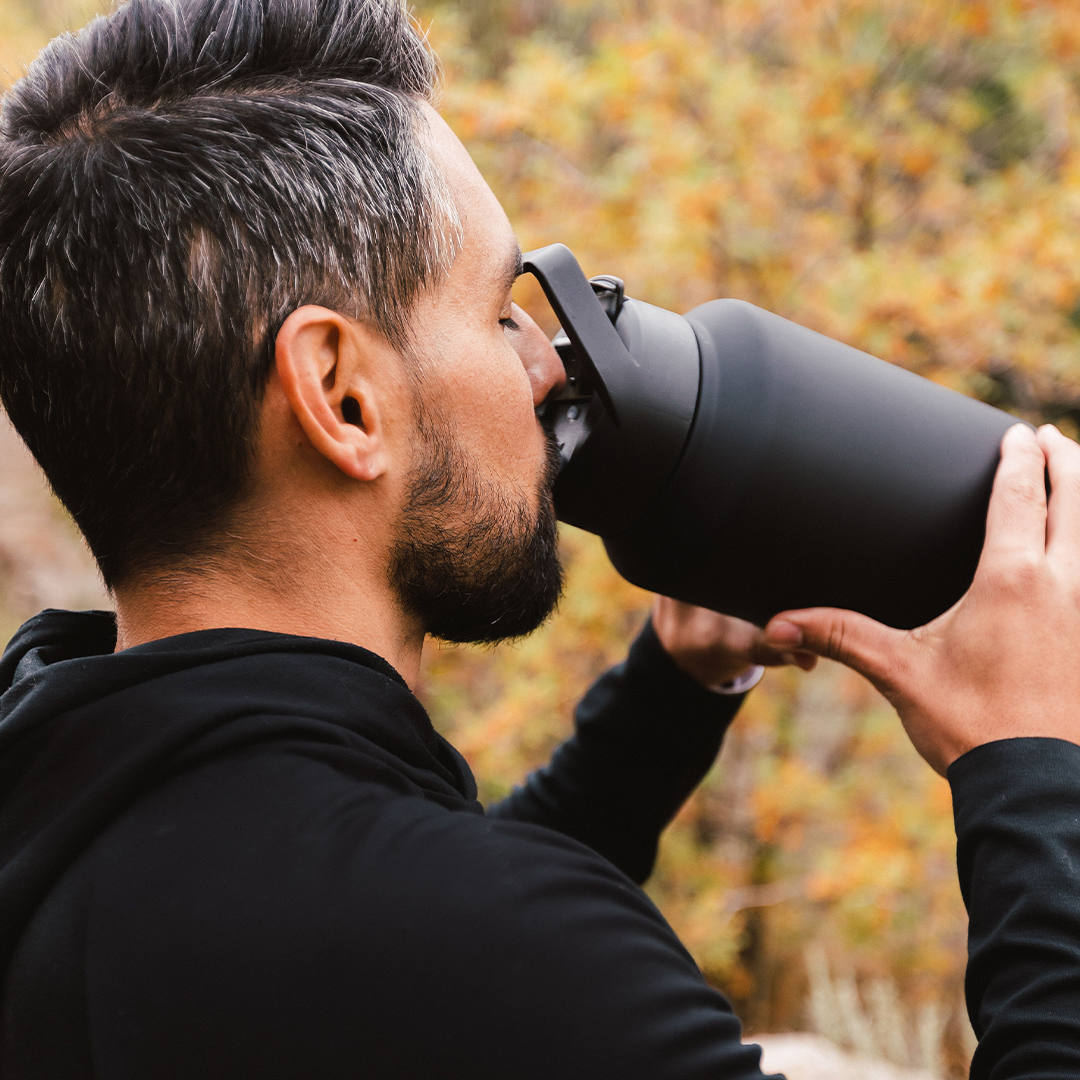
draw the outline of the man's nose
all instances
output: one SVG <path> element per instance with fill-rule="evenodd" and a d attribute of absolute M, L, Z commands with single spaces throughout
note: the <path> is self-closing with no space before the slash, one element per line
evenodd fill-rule
<path fill-rule="evenodd" d="M 553 393 L 561 389 L 566 381 L 565 369 L 556 351 L 541 329 L 523 309 L 513 303 L 511 316 L 519 328 L 510 335 L 511 343 L 518 354 L 527 373 L 532 387 L 534 406 L 539 406 Z"/>

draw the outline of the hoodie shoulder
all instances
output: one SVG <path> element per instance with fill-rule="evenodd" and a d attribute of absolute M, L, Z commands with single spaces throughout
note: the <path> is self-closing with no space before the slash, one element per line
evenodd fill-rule
<path fill-rule="evenodd" d="M 0 695 L 4 694 L 25 677 L 43 672 L 50 664 L 79 657 L 107 655 L 114 652 L 116 643 L 116 621 L 114 612 L 100 610 L 72 611 L 46 609 L 22 624 L 10 640 L 0 657 Z"/>

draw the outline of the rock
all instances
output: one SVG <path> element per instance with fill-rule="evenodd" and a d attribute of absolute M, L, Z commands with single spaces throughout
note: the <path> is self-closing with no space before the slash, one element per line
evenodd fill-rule
<path fill-rule="evenodd" d="M 852 1054 L 839 1048 L 822 1036 L 802 1033 L 789 1034 L 767 1034 L 750 1037 L 747 1041 L 759 1044 L 763 1050 L 761 1069 L 766 1074 L 782 1073 L 788 1080 L 936 1080 L 929 1072 L 906 1068 Z"/>

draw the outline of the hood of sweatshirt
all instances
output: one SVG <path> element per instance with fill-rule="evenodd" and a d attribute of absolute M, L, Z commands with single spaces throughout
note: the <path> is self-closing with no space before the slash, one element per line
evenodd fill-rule
<path fill-rule="evenodd" d="M 480 813 L 474 780 L 465 761 L 433 728 L 424 709 L 395 670 L 377 655 L 352 644 L 243 629 L 215 629 L 174 636 L 115 653 L 116 627 L 113 613 L 46 610 L 21 626 L 0 658 L 0 971 L 6 968 L 25 926 L 50 888 L 107 825 L 154 786 L 181 771 L 269 740 L 287 740 L 396 791 L 433 800 L 445 806 Z"/>

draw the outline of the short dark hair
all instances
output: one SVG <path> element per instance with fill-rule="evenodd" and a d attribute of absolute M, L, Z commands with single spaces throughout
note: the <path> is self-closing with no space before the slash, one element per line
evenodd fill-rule
<path fill-rule="evenodd" d="M 109 587 L 140 571 L 164 569 L 208 549 L 245 490 L 277 329 L 292 310 L 306 303 L 318 303 L 369 322 L 395 346 L 407 346 L 409 314 L 420 291 L 440 280 L 454 258 L 459 233 L 453 203 L 419 133 L 419 103 L 433 94 L 435 61 L 399 0 L 132 0 L 118 10 L 50 43 L 4 99 L 0 121 L 0 400 L 87 539 Z"/>

